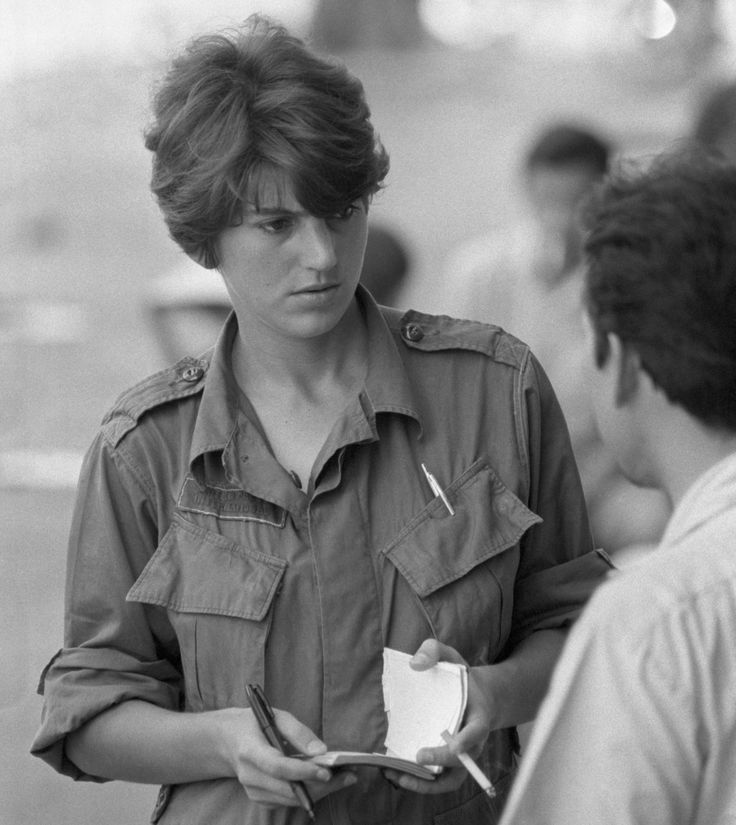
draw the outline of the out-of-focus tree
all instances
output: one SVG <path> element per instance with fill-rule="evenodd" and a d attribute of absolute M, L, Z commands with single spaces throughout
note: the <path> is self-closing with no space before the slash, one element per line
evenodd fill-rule
<path fill-rule="evenodd" d="M 398 49 L 414 48 L 427 41 L 428 36 L 421 22 L 418 9 L 419 0 L 319 0 L 315 10 L 312 25 L 312 39 L 318 47 L 331 51 L 345 51 L 357 48 L 375 48 Z"/>

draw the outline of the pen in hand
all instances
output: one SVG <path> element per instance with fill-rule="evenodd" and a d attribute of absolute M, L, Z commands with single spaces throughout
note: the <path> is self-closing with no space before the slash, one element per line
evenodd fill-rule
<path fill-rule="evenodd" d="M 277 728 L 274 713 L 260 685 L 250 684 L 246 688 L 247 696 L 254 714 L 259 724 L 260 728 L 270 745 L 285 754 L 283 738 Z M 315 819 L 312 802 L 306 787 L 303 782 L 293 781 L 289 783 L 302 808 L 306 811 L 311 819 Z"/>

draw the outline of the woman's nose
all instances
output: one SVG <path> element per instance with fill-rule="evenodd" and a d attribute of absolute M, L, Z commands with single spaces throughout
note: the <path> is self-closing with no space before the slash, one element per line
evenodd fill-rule
<path fill-rule="evenodd" d="M 310 216 L 304 223 L 302 242 L 303 264 L 308 268 L 323 271 L 332 269 L 337 262 L 334 234 L 328 225 L 325 219 Z"/>

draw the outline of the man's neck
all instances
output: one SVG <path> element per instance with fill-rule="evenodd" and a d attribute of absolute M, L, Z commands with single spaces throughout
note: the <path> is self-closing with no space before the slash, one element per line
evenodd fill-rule
<path fill-rule="evenodd" d="M 683 411 L 679 409 L 676 414 L 677 422 L 675 438 L 671 435 L 660 442 L 659 451 L 662 484 L 673 505 L 677 505 L 691 486 L 712 467 L 736 451 L 736 433 L 719 430 L 706 426 Z"/>

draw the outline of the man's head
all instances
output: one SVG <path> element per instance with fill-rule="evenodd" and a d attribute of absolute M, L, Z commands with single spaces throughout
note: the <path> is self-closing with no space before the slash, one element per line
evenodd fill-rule
<path fill-rule="evenodd" d="M 541 225 L 548 234 L 567 240 L 575 228 L 580 202 L 607 171 L 611 152 L 609 143 L 594 132 L 571 123 L 558 123 L 543 130 L 529 148 L 525 160 L 525 182 L 529 201 Z"/>
<path fill-rule="evenodd" d="M 175 59 L 154 100 L 154 121 L 146 132 L 146 145 L 153 153 L 152 187 L 174 240 L 191 256 L 209 268 L 218 265 L 217 240 L 223 229 L 239 224 L 245 203 L 258 206 L 264 187 L 272 187 L 275 179 L 290 187 L 305 210 L 319 218 L 340 214 L 358 200 L 370 198 L 380 187 L 388 169 L 388 158 L 373 129 L 362 86 L 342 65 L 314 54 L 298 39 L 263 18 L 253 15 L 242 28 L 197 38 Z"/>
<path fill-rule="evenodd" d="M 701 154 L 690 153 L 661 157 L 645 170 L 622 170 L 610 176 L 586 208 L 586 305 L 594 336 L 595 361 L 599 370 L 604 369 L 615 351 L 622 354 L 650 379 L 670 404 L 680 408 L 705 427 L 736 434 L 736 168 Z M 618 401 L 625 405 L 629 389 L 622 380 Z"/>

